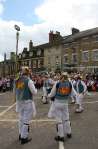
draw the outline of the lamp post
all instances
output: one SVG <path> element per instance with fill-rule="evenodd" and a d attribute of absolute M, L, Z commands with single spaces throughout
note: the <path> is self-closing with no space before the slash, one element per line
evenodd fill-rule
<path fill-rule="evenodd" d="M 4 53 L 4 61 L 3 74 L 4 78 L 6 75 L 6 71 L 5 73 L 6 67 L 5 69 L 6 65 L 6 53 Z"/>
<path fill-rule="evenodd" d="M 18 25 L 14 25 L 15 30 L 17 31 L 16 34 L 16 60 L 15 58 L 16 65 L 16 69 L 15 67 L 16 70 L 16 74 L 17 72 L 17 59 L 18 51 L 18 47 L 19 35 L 20 27 Z"/>

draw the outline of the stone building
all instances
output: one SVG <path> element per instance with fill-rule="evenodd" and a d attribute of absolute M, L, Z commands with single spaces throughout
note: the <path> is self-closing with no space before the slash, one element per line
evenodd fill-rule
<path fill-rule="evenodd" d="M 4 60 L 4 61 L 0 63 L 0 76 L 11 75 L 15 75 L 17 71 L 22 67 L 20 66 L 29 66 L 33 71 L 34 72 L 51 71 L 55 71 L 59 70 L 64 71 L 74 71 L 93 72 L 97 72 L 98 70 L 98 27 L 96 28 L 95 28 L 83 31 L 79 31 L 78 29 L 74 28 L 72 28 L 72 34 L 70 35 L 64 36 L 62 37 L 59 32 L 56 31 L 55 33 L 52 31 L 50 31 L 49 36 L 49 40 L 47 43 L 36 46 L 34 46 L 32 40 L 29 43 L 29 48 L 24 48 L 22 52 L 18 54 L 17 62 L 16 64 L 15 57 L 15 53 L 11 52 L 11 56 L 9 60 Z"/>
<path fill-rule="evenodd" d="M 4 76 L 14 75 L 16 71 L 14 70 L 16 70 L 15 63 L 15 54 L 16 53 L 12 52 L 10 54 L 10 59 L 6 59 L 5 54 L 4 57 L 4 61 L 0 62 L 0 76 L 6 77 Z"/>
<path fill-rule="evenodd" d="M 25 47 L 22 52 L 23 53 L 19 53 L 18 55 L 17 70 L 20 70 L 21 68 L 21 66 L 26 66 L 30 67 L 33 71 L 33 72 L 37 72 L 42 71 L 45 69 L 44 66 L 44 51 L 43 46 L 33 46 L 33 44 L 32 40 L 30 40 L 29 45 L 29 49 L 28 49 Z"/>
<path fill-rule="evenodd" d="M 63 70 L 67 70 L 68 69 L 89 72 L 94 72 L 98 71 L 98 28 L 95 28 L 84 31 L 80 31 L 74 28 L 72 30 L 72 35 L 67 36 L 63 37 L 63 47 L 62 51 L 63 57 L 62 55 L 63 63 Z"/>
<path fill-rule="evenodd" d="M 62 63 L 61 59 L 62 47 L 62 40 L 63 38 L 60 34 L 60 32 L 53 33 L 53 31 L 50 31 L 49 36 L 49 41 L 44 48 L 44 65 L 46 69 L 47 67 L 47 71 L 52 71 L 61 70 Z"/>
<path fill-rule="evenodd" d="M 21 52 L 18 56 L 18 69 L 20 69 L 20 67 L 26 65 L 30 67 L 33 71 L 34 72 L 51 71 L 60 70 L 61 68 L 61 59 L 62 43 L 61 45 L 62 39 L 62 35 L 61 37 L 60 32 L 53 33 L 53 31 L 50 31 L 49 36 L 49 42 L 47 43 L 36 46 L 33 46 L 33 45 L 32 41 L 30 41 L 29 46 L 29 50 L 26 49 L 28 48 L 24 48 L 22 54 Z"/>

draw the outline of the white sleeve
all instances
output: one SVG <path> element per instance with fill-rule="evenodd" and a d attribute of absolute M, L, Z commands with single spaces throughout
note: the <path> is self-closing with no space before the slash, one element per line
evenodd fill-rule
<path fill-rule="evenodd" d="M 86 83 L 85 85 L 84 81 L 81 81 L 82 84 L 84 88 L 84 91 L 82 92 L 86 92 L 87 88 Z"/>
<path fill-rule="evenodd" d="M 29 88 L 32 94 L 37 94 L 37 89 L 36 89 L 32 80 L 29 80 L 28 85 Z"/>
<path fill-rule="evenodd" d="M 53 87 L 51 91 L 49 95 L 48 93 L 48 97 L 54 97 L 56 93 L 56 87 L 57 81 L 53 86 Z"/>
<path fill-rule="evenodd" d="M 74 88 L 72 83 L 72 91 L 76 96 L 77 94 L 77 92 Z"/>

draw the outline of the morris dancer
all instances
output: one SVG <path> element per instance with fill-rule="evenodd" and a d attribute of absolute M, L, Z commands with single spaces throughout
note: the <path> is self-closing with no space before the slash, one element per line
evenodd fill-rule
<path fill-rule="evenodd" d="M 75 112 L 78 113 L 79 113 L 83 112 L 84 108 L 83 110 L 83 100 L 85 93 L 87 90 L 86 83 L 85 85 L 84 81 L 82 81 L 80 76 L 78 75 L 76 75 L 75 78 L 75 83 L 74 81 L 73 86 L 76 92 L 76 108 Z"/>
<path fill-rule="evenodd" d="M 57 130 L 57 134 L 58 134 L 55 138 L 56 141 L 63 141 L 64 143 L 64 137 L 67 136 L 69 138 L 71 138 L 72 134 L 71 136 L 71 129 L 69 117 L 68 104 L 69 97 L 71 93 L 72 87 L 72 86 L 69 80 L 68 81 L 68 77 L 67 74 L 62 74 L 60 78 L 59 82 L 55 83 L 49 95 L 47 96 L 50 97 L 50 98 L 55 96 L 54 105 L 54 116 L 56 120 L 57 124 L 56 123 Z"/>
<path fill-rule="evenodd" d="M 74 89 L 73 89 L 71 93 L 71 100 L 72 98 L 71 103 L 73 104 L 77 101 L 75 99 L 77 98 L 75 97 L 76 95 L 76 93 Z M 71 85 L 72 83 L 72 89 L 73 87 L 74 82 L 75 84 L 74 76 L 71 76 L 70 79 Z"/>
<path fill-rule="evenodd" d="M 34 117 L 36 113 L 36 111 L 34 101 L 32 101 L 33 97 L 33 95 L 37 93 L 37 88 L 36 90 L 33 82 L 30 78 L 29 69 L 28 67 L 23 67 L 22 69 L 22 73 L 16 81 L 15 79 L 15 85 L 16 101 L 16 112 L 19 112 L 19 142 L 20 140 L 22 145 L 23 144 L 27 143 L 31 141 L 31 138 L 28 138 L 29 130 L 29 126 L 32 115 L 32 113 Z"/>
<path fill-rule="evenodd" d="M 44 80 L 43 87 L 43 93 L 42 100 L 43 104 L 47 104 L 48 102 L 47 97 L 51 90 L 53 86 L 54 82 L 50 77 L 49 75 L 46 75 Z"/>

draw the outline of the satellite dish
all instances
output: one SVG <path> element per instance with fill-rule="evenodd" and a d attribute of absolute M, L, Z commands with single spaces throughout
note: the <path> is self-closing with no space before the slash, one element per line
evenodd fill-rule
<path fill-rule="evenodd" d="M 14 26 L 17 31 L 20 31 L 20 27 L 18 25 L 14 25 Z"/>

